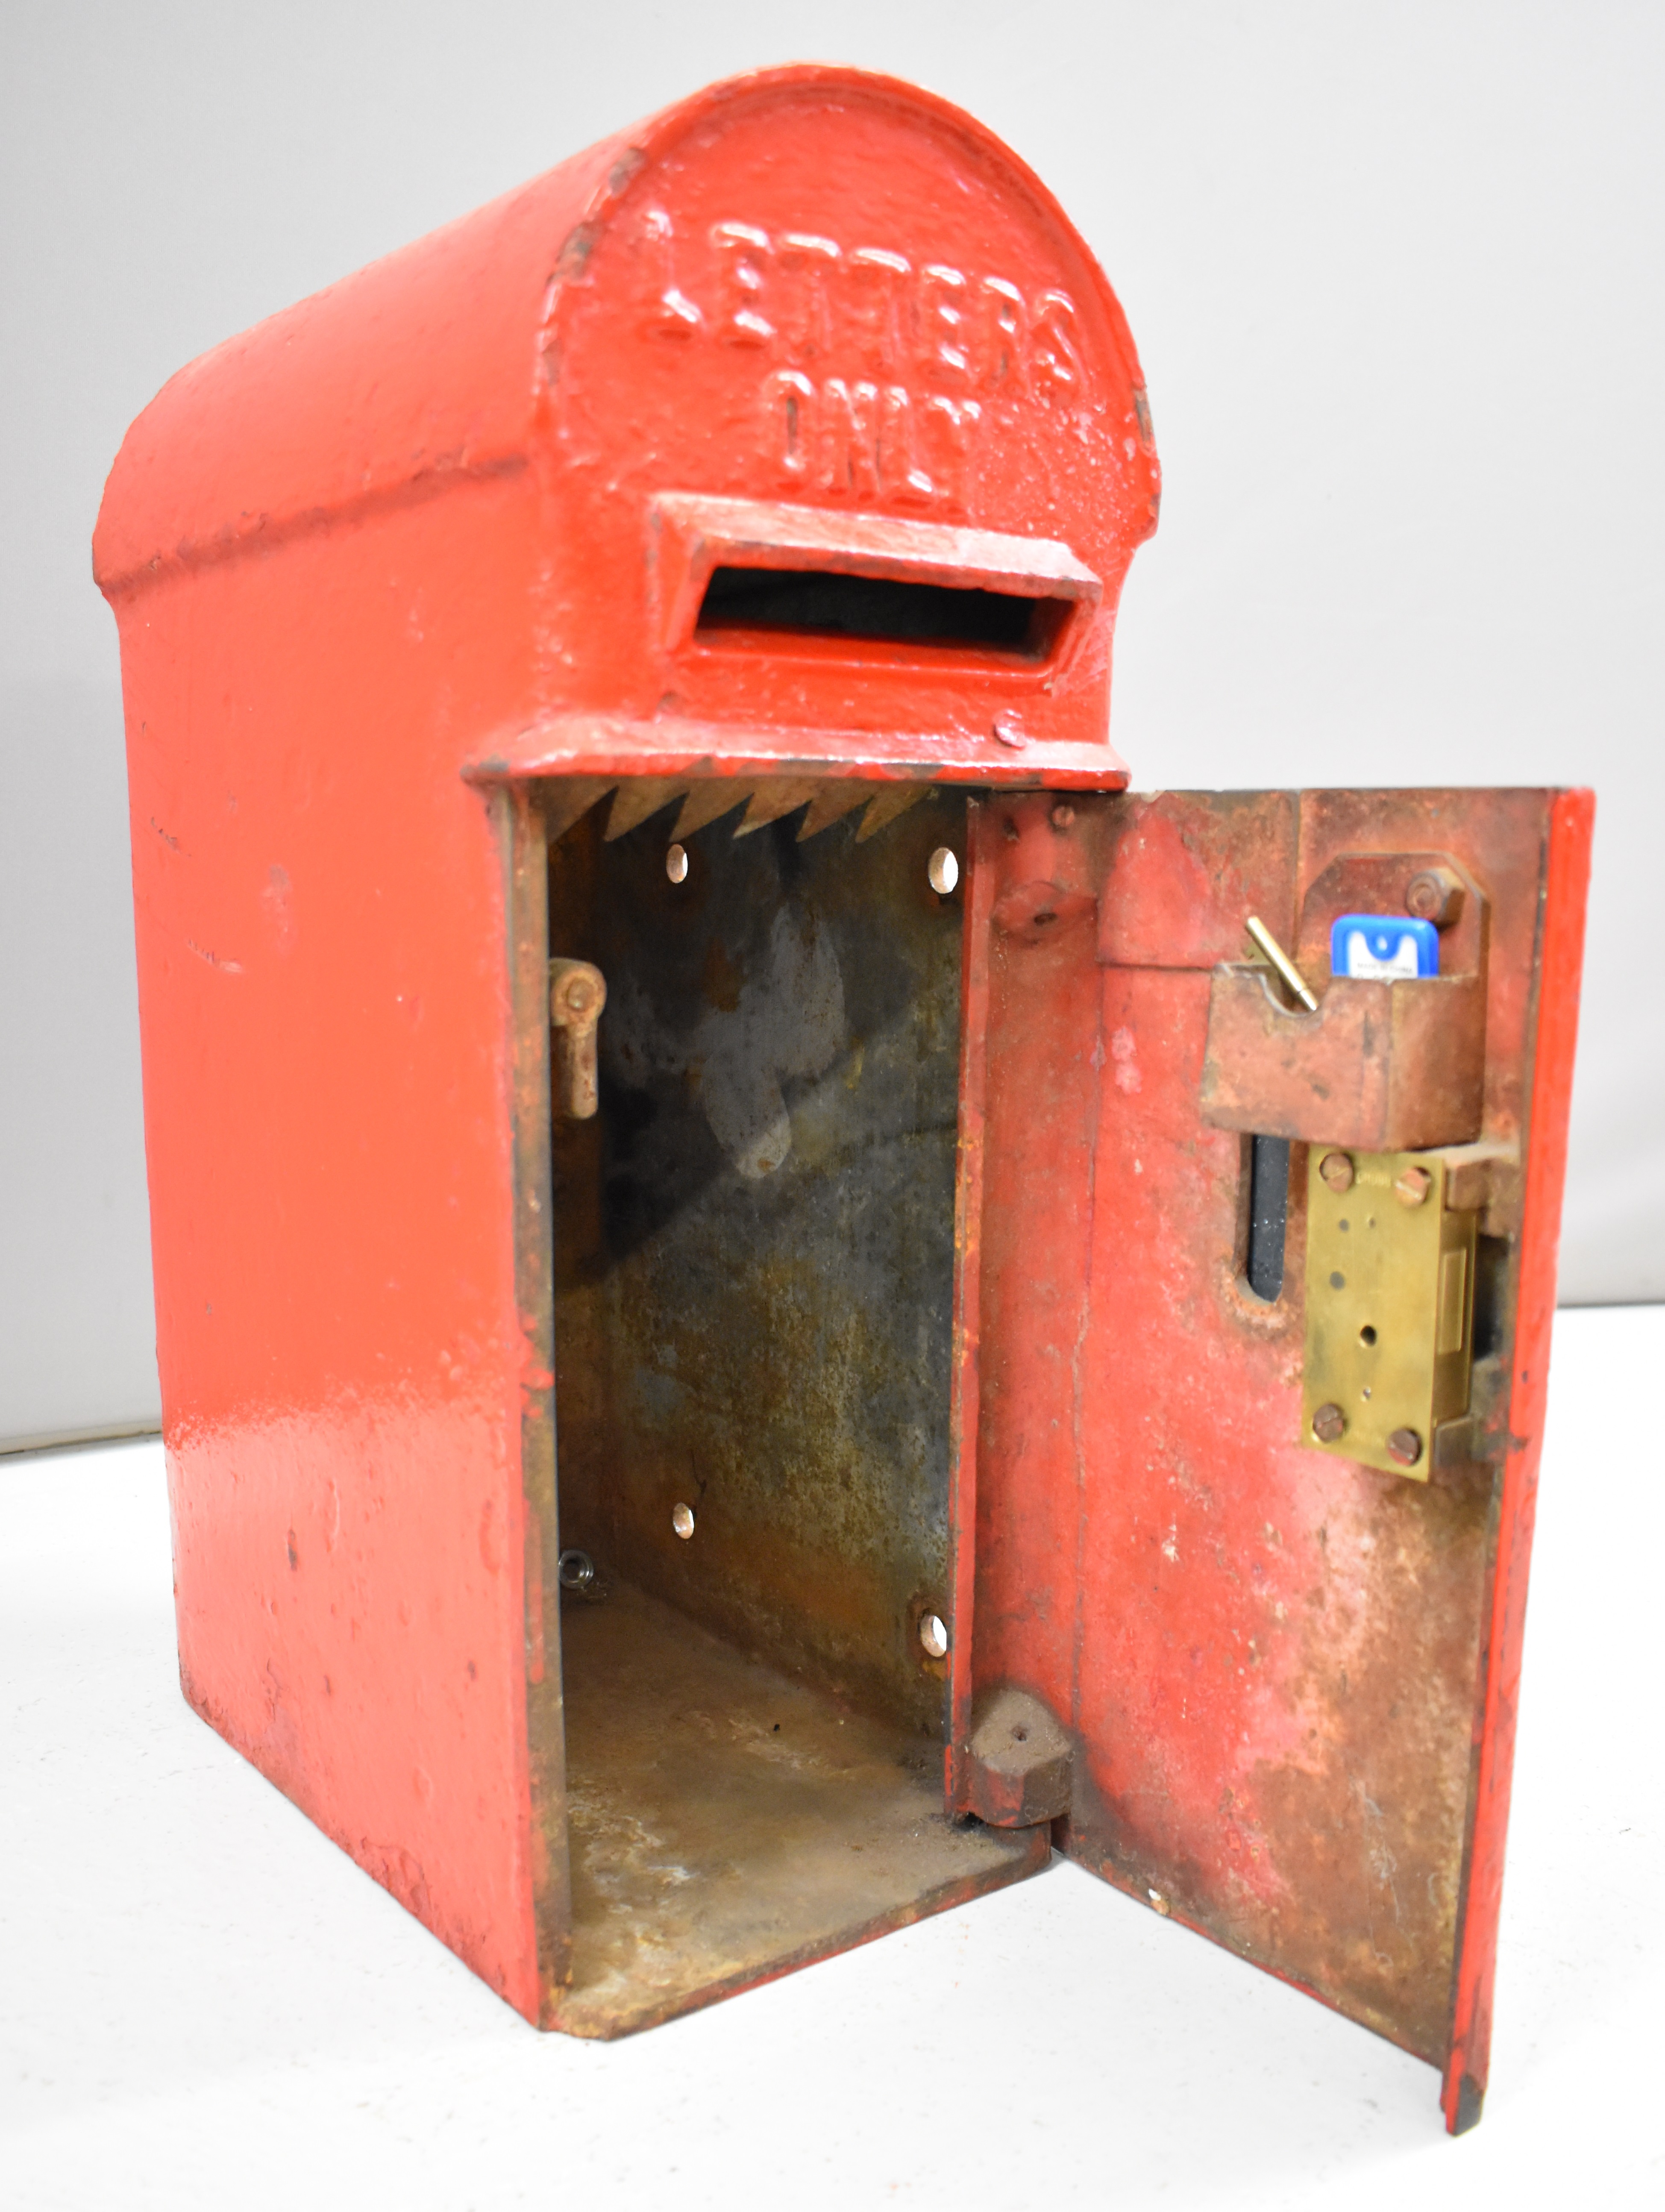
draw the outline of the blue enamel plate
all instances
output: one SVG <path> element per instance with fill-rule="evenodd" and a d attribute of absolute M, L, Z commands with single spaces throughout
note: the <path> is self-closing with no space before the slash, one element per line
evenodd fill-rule
<path fill-rule="evenodd" d="M 1333 976 L 1387 981 L 1438 974 L 1438 934 L 1431 922 L 1416 917 L 1354 913 L 1338 917 L 1332 925 L 1330 957 Z"/>

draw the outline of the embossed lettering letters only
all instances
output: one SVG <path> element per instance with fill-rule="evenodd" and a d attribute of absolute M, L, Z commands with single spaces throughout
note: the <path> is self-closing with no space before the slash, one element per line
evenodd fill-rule
<path fill-rule="evenodd" d="M 1079 409 L 1089 399 L 1074 302 L 1055 288 L 1030 296 L 1000 275 L 971 276 L 943 262 L 915 266 L 904 255 L 873 246 L 845 251 L 834 240 L 805 230 L 773 233 L 737 219 L 712 226 L 702 254 L 678 240 L 670 216 L 655 207 L 643 221 L 644 334 L 654 341 L 711 342 L 758 361 L 758 442 L 784 487 L 961 513 L 975 441 L 994 397 Z"/>

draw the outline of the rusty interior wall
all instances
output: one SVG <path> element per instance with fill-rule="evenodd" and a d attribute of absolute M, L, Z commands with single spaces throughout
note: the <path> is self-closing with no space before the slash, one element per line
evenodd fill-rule
<path fill-rule="evenodd" d="M 802 842 L 799 814 L 736 838 L 732 815 L 688 836 L 689 876 L 673 885 L 664 864 L 676 817 L 668 809 L 609 844 L 602 806 L 551 845 L 551 952 L 594 961 L 607 978 L 597 1119 L 555 1127 L 556 1327 L 562 1542 L 592 1553 L 603 1581 L 632 1583 L 757 1656 L 908 1729 L 937 1739 L 943 1726 L 944 1671 L 921 1654 L 916 1625 L 925 1606 L 947 1610 L 947 1445 L 961 942 L 961 902 L 930 889 L 927 860 L 944 843 L 964 858 L 964 799 L 943 791 L 860 842 L 854 815 Z M 694 1509 L 693 1539 L 672 1532 L 677 1504 Z"/>

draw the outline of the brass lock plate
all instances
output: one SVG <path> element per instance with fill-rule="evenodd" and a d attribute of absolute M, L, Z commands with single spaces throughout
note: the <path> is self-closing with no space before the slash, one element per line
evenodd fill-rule
<path fill-rule="evenodd" d="M 1303 1442 L 1336 1456 L 1419 1480 L 1428 1480 L 1437 1427 L 1465 1413 L 1469 1394 L 1477 1213 L 1447 1207 L 1451 1176 L 1440 1152 L 1363 1152 L 1313 1145 L 1309 1152 Z"/>

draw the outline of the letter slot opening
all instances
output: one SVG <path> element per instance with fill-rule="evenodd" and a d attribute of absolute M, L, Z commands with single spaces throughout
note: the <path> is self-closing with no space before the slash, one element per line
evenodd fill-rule
<path fill-rule="evenodd" d="M 942 650 L 992 652 L 1036 662 L 1054 653 L 1070 614 L 1073 600 L 817 568 L 720 566 L 713 570 L 702 601 L 695 635 L 704 641 L 745 631 L 896 644 Z"/>

